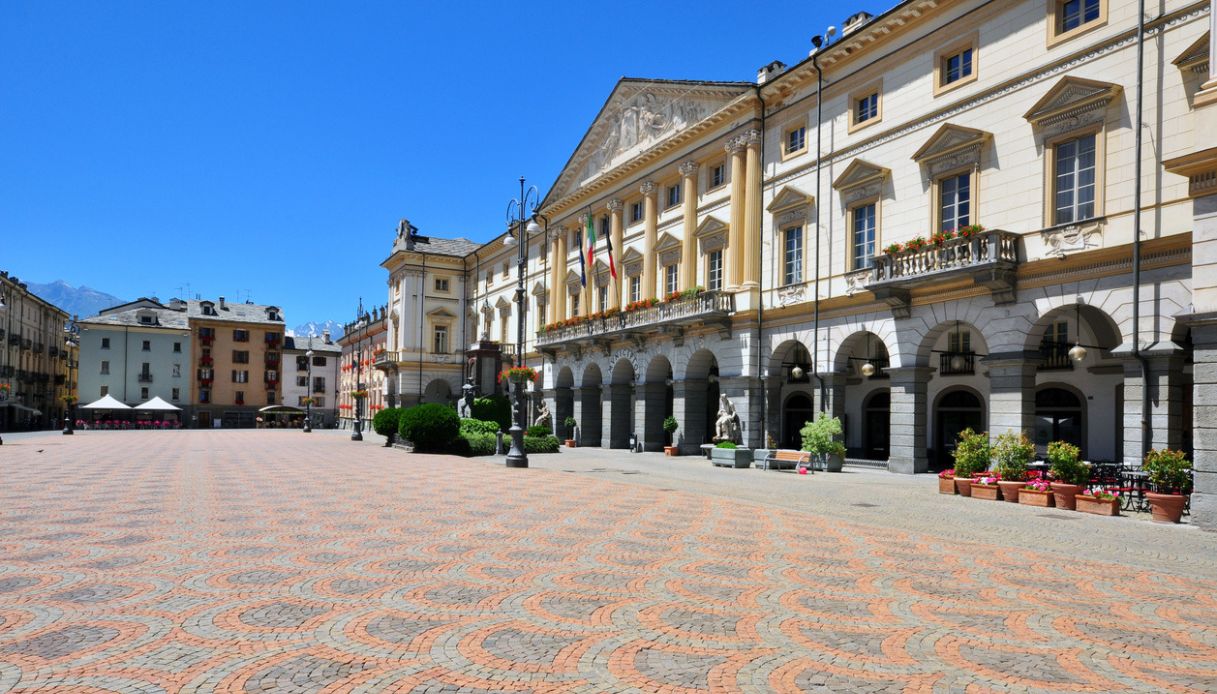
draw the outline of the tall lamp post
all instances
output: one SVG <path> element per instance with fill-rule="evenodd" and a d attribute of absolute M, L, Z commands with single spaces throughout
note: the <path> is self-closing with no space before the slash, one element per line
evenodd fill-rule
<path fill-rule="evenodd" d="M 305 354 L 307 361 L 307 388 L 305 401 L 306 407 L 306 416 L 304 422 L 303 433 L 311 433 L 311 409 L 313 389 L 311 373 L 312 360 L 314 353 L 310 348 Z M 311 336 L 309 339 L 311 344 Z"/>
<path fill-rule="evenodd" d="M 353 432 L 351 436 L 351 441 L 362 441 L 362 403 L 363 397 L 355 394 Z M 355 392 L 359 393 L 363 391 L 362 374 L 362 334 L 357 341 L 356 359 L 354 364 L 356 385 Z M 356 324 L 357 326 L 363 315 L 362 301 L 360 301 Z"/>
<path fill-rule="evenodd" d="M 64 399 L 66 406 L 63 435 L 73 435 L 74 410 L 75 406 L 75 396 L 73 392 L 73 379 L 75 363 L 72 351 L 79 346 L 79 327 L 72 319 L 64 328 L 64 344 L 68 351 L 67 355 L 69 368 L 67 387 L 68 392 Z"/>
<path fill-rule="evenodd" d="M 8 329 L 12 325 L 6 325 L 6 329 L 4 334 L 3 343 L 0 343 L 0 349 L 5 355 L 5 367 L 9 366 L 8 361 L 8 341 L 11 340 Z M 5 293 L 0 286 L 0 311 L 8 315 Z M 8 390 L 0 390 L 0 400 L 8 399 Z M 0 436 L 0 445 L 3 445 L 3 440 Z M 0 419 L 0 425 L 3 425 L 4 421 Z M 0 376 L 8 377 L 1 373 Z"/>
<path fill-rule="evenodd" d="M 515 244 L 517 248 L 517 287 L 515 293 L 517 329 L 517 337 L 515 355 L 515 365 L 521 369 L 524 365 L 524 343 L 526 302 L 525 275 L 529 237 L 542 230 L 535 220 L 535 213 L 539 203 L 539 192 L 535 186 L 525 187 L 525 178 L 519 178 L 520 197 L 510 201 L 507 210 L 508 235 L 504 240 L 505 245 Z M 529 464 L 523 441 L 523 437 L 526 426 L 526 416 L 524 383 L 522 378 L 511 383 L 514 410 L 513 424 L 509 430 L 511 445 L 506 458 L 506 467 L 528 468 Z"/>

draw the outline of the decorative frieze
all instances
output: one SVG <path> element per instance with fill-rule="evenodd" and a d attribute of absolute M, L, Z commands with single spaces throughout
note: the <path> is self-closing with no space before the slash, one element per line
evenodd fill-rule
<path fill-rule="evenodd" d="M 1099 247 L 1102 233 L 1103 220 L 1090 220 L 1085 223 L 1064 225 L 1047 229 L 1041 231 L 1041 239 L 1044 245 L 1044 258 L 1064 258 L 1066 255 Z"/>

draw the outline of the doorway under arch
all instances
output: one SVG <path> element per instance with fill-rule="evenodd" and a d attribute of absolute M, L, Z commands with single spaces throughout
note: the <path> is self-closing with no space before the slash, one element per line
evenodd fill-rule
<path fill-rule="evenodd" d="M 805 392 L 795 392 L 788 396 L 783 404 L 782 412 L 783 419 L 782 423 L 780 448 L 801 450 L 802 441 L 800 432 L 805 423 L 814 418 L 814 406 L 812 400 Z"/>
<path fill-rule="evenodd" d="M 873 392 L 865 400 L 863 408 L 862 457 L 869 460 L 887 460 L 890 452 L 890 408 L 891 398 L 889 389 L 884 388 Z"/>
<path fill-rule="evenodd" d="M 935 431 L 934 448 L 935 454 L 933 462 L 938 471 L 953 466 L 953 455 L 958 434 L 965 429 L 971 428 L 975 432 L 985 431 L 985 413 L 982 401 L 979 395 L 969 388 L 957 388 L 945 391 L 939 395 L 934 409 Z"/>
<path fill-rule="evenodd" d="M 1063 441 L 1078 446 L 1084 459 L 1087 455 L 1084 431 L 1084 411 L 1083 400 L 1071 390 L 1060 386 L 1046 386 L 1037 390 L 1035 398 L 1035 422 L 1034 441 L 1039 455 L 1046 455 L 1047 445 L 1054 441 Z"/>
<path fill-rule="evenodd" d="M 591 363 L 584 369 L 579 396 L 581 414 L 580 423 L 580 439 L 577 445 L 584 446 L 600 446 L 602 438 L 602 408 L 601 397 L 602 375 L 598 365 Z"/>
<path fill-rule="evenodd" d="M 633 431 L 634 411 L 633 407 L 635 371 L 630 361 L 620 358 L 613 367 L 611 374 L 611 414 L 609 443 L 611 448 L 628 448 L 630 436 Z"/>

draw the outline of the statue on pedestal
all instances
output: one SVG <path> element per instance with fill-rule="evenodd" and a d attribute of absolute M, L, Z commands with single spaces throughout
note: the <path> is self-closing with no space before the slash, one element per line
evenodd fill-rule
<path fill-rule="evenodd" d="M 472 410 L 476 387 L 470 382 L 466 382 L 462 387 L 462 397 L 458 403 L 458 414 L 461 419 L 473 417 Z"/>
<path fill-rule="evenodd" d="M 716 442 L 729 441 L 738 444 L 742 442 L 741 436 L 742 426 L 731 400 L 723 393 L 720 397 L 720 404 L 715 425 L 716 429 L 716 435 L 714 439 Z"/>
<path fill-rule="evenodd" d="M 539 407 L 537 416 L 534 421 L 534 426 L 543 426 L 552 431 L 552 417 L 550 412 L 544 399 L 542 399 Z"/>

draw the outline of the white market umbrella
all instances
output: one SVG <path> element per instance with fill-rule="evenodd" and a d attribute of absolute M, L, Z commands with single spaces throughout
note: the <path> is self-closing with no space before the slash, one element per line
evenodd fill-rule
<path fill-rule="evenodd" d="M 98 400 L 87 405 L 80 406 L 80 409 L 93 410 L 128 410 L 132 409 L 127 405 L 119 401 L 112 396 L 108 394 Z"/>
<path fill-rule="evenodd" d="M 159 412 L 180 411 L 180 408 L 169 403 L 157 396 L 148 401 L 133 408 L 140 411 L 152 411 Z"/>

